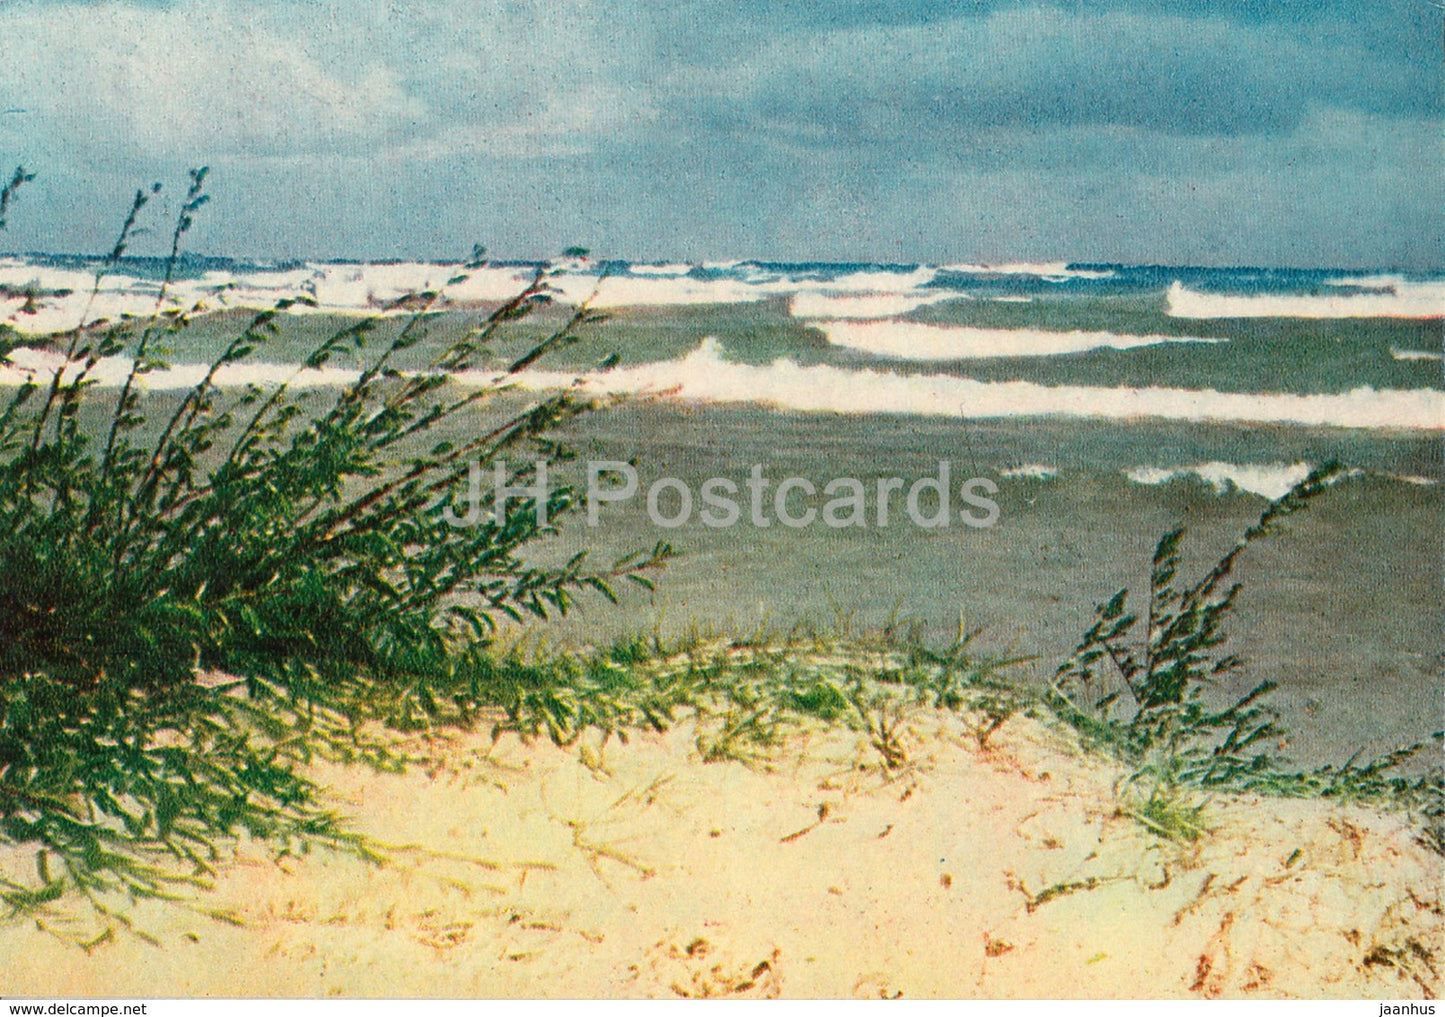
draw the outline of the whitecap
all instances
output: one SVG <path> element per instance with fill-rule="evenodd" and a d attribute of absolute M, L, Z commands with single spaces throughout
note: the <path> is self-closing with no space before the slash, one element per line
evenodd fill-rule
<path fill-rule="evenodd" d="M 196 278 L 175 279 L 162 296 L 160 283 L 119 273 L 102 275 L 97 289 L 95 273 L 76 270 L 40 268 L 10 259 L 0 262 L 0 319 L 25 334 L 41 335 L 65 332 L 101 321 L 148 317 L 163 309 L 179 308 L 198 313 L 230 308 L 259 310 L 275 306 L 278 301 L 308 294 L 317 305 L 293 304 L 292 313 L 327 313 L 353 315 L 405 315 L 413 312 L 405 306 L 392 306 L 403 297 L 425 291 L 446 290 L 439 306 L 502 302 L 522 291 L 533 277 L 530 271 L 507 267 L 486 266 L 468 271 L 457 265 L 409 262 L 392 264 L 310 263 L 290 269 L 246 272 L 211 270 Z"/>
<path fill-rule="evenodd" d="M 1318 319 L 1368 317 L 1431 318 L 1445 315 L 1445 284 L 1414 284 L 1376 292 L 1332 295 L 1253 294 L 1245 295 L 1205 293 L 1187 289 L 1177 279 L 1168 290 L 1168 312 L 1171 316 L 1196 319 L 1274 317 Z"/>
<path fill-rule="evenodd" d="M 692 269 L 693 265 L 682 263 L 660 263 L 658 264 L 629 264 L 628 270 L 631 274 L 641 276 L 660 276 L 667 277 L 687 275 Z"/>
<path fill-rule="evenodd" d="M 288 383 L 294 388 L 333 388 L 348 385 L 359 377 L 359 371 L 331 367 L 306 368 L 299 364 L 251 362 L 225 365 L 217 370 L 212 382 L 218 388 L 240 388 L 250 385 L 268 387 Z M 22 347 L 11 351 L 0 363 L 0 385 L 16 386 L 31 382 L 48 383 L 63 367 L 62 382 L 71 382 L 79 377 L 83 365 L 74 361 L 66 363 L 61 354 Z M 137 388 L 148 391 L 172 391 L 192 389 L 205 378 L 209 364 L 180 364 L 137 374 L 134 383 Z M 85 376 L 101 388 L 117 388 L 125 384 L 133 365 L 131 358 L 117 356 L 100 358 Z"/>
<path fill-rule="evenodd" d="M 901 316 L 937 302 L 957 298 L 959 294 L 940 292 L 921 294 L 889 293 L 834 295 L 818 292 L 803 292 L 794 296 L 790 304 L 790 314 L 799 319 L 863 319 L 874 320 Z"/>
<path fill-rule="evenodd" d="M 906 270 L 860 270 L 827 279 L 795 283 L 802 288 L 812 288 L 835 293 L 892 293 L 916 290 L 927 286 L 936 280 L 939 269 L 928 266 L 920 266 Z"/>
<path fill-rule="evenodd" d="M 1368 289 L 1373 290 L 1394 292 L 1400 285 L 1409 285 L 1409 281 L 1403 276 L 1398 274 L 1373 274 L 1375 275 L 1345 277 L 1325 279 L 1322 284 L 1334 287 Z"/>
<path fill-rule="evenodd" d="M 1272 500 L 1281 497 L 1309 476 L 1311 468 L 1309 463 L 1236 464 L 1227 462 L 1213 461 L 1195 465 L 1173 468 L 1145 467 L 1124 471 L 1131 481 L 1147 485 L 1156 485 L 1192 475 L 1206 482 L 1221 494 L 1236 490 L 1254 494 Z"/>
<path fill-rule="evenodd" d="M 1046 281 L 1061 282 L 1073 279 L 1103 279 L 1115 277 L 1116 272 L 1110 269 L 1087 269 L 1070 267 L 1069 263 L 1060 261 L 1043 263 L 1015 262 L 992 264 L 960 263 L 944 266 L 946 271 L 961 274 L 990 275 L 1023 275 L 1040 277 Z"/>
<path fill-rule="evenodd" d="M 1294 463 L 1244 464 L 1213 461 L 1207 463 L 1169 468 L 1154 466 L 1146 466 L 1123 471 L 1131 481 L 1145 485 L 1157 485 L 1192 476 L 1204 481 L 1221 494 L 1236 490 L 1258 495 L 1271 500 L 1278 499 L 1306 478 L 1311 470 L 1310 464 L 1303 462 Z M 1386 473 L 1374 473 L 1358 468 L 1347 470 L 1344 476 L 1351 477 L 1374 476 L 1414 486 L 1432 486 L 1439 483 L 1438 479 L 1421 476 Z"/>
<path fill-rule="evenodd" d="M 1411 350 L 1401 350 L 1392 347 L 1390 351 L 1393 359 L 1400 361 L 1442 361 L 1442 354 L 1438 352 Z"/>
<path fill-rule="evenodd" d="M 1053 479 L 1058 476 L 1059 469 L 1039 464 L 1025 464 L 1019 466 L 1007 468 L 1000 471 L 1000 476 L 1008 478 L 1018 478 L 1044 481 Z"/>
<path fill-rule="evenodd" d="M 633 277 L 617 275 L 600 278 L 585 274 L 566 274 L 548 279 L 549 286 L 563 300 L 574 305 L 586 304 L 600 310 L 621 308 L 754 303 L 767 299 L 769 294 L 766 290 L 732 278 L 699 279 L 688 276 Z"/>
<path fill-rule="evenodd" d="M 986 358 L 1051 356 L 1077 353 L 1106 348 L 1119 350 L 1173 343 L 1209 344 L 1225 342 L 1221 339 L 1151 335 L 1123 335 L 1106 332 L 1057 332 L 1028 329 L 1017 330 L 938 326 L 898 321 L 871 322 L 827 321 L 817 324 L 832 345 L 884 358 L 915 361 L 939 361 Z"/>
<path fill-rule="evenodd" d="M 972 419 L 1042 416 L 1109 419 L 1153 418 L 1185 421 L 1271 423 L 1358 428 L 1445 430 L 1445 393 L 1432 389 L 1384 390 L 1362 387 L 1343 393 L 1299 395 L 1144 387 L 1049 386 L 1027 381 L 982 381 L 943 374 L 907 374 L 823 365 L 804 366 L 785 358 L 766 365 L 737 364 L 723 359 L 718 341 L 710 338 L 683 358 L 581 375 L 554 371 L 527 371 L 516 380 L 531 388 L 560 388 L 576 383 L 581 391 L 599 394 L 652 393 L 695 402 L 768 405 L 790 410 L 855 414 L 897 414 Z M 457 379 L 465 384 L 488 380 L 491 376 L 477 372 Z"/>

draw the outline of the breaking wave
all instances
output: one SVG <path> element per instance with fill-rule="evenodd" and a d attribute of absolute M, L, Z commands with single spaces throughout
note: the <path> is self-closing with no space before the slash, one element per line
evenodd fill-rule
<path fill-rule="evenodd" d="M 574 387 L 595 394 L 651 394 L 709 403 L 766 405 L 794 411 L 939 416 L 966 419 L 1051 416 L 1115 419 L 1151 418 L 1206 422 L 1276 423 L 1357 428 L 1445 430 L 1445 394 L 1435 389 L 1377 390 L 1367 387 L 1331 394 L 1242 393 L 1159 387 L 1052 386 L 1023 381 L 990 381 L 935 374 L 911 375 L 827 365 L 803 366 L 786 358 L 761 366 L 726 361 L 716 340 L 706 339 L 697 349 L 679 359 L 579 375 L 562 371 L 526 371 L 509 379 L 525 389 Z M 357 377 L 356 371 L 337 368 L 303 369 L 298 364 L 248 363 L 225 366 L 214 379 L 219 387 L 287 383 L 307 387 L 346 385 Z M 0 385 L 15 385 L 52 376 L 63 364 L 59 353 L 18 347 L 0 365 Z M 189 389 L 204 377 L 206 364 L 181 364 L 140 375 L 140 386 L 153 390 Z M 102 387 L 122 384 L 132 363 L 122 356 L 101 360 L 89 375 Z M 492 371 L 470 371 L 453 376 L 459 384 L 490 383 L 499 377 Z M 65 368 L 72 378 L 78 364 Z"/>
<path fill-rule="evenodd" d="M 1244 295 L 1205 293 L 1186 288 L 1176 280 L 1169 288 L 1167 296 L 1168 312 L 1171 316 L 1191 319 L 1278 317 L 1319 319 L 1366 317 L 1431 318 L 1445 316 L 1445 284 L 1399 282 L 1370 292 L 1327 295 L 1265 294 Z M 1347 285 L 1341 279 L 1335 285 Z"/>
<path fill-rule="evenodd" d="M 218 388 L 243 388 L 249 385 L 268 387 L 288 383 L 294 388 L 326 388 L 347 386 L 359 377 L 359 371 L 337 368 L 306 368 L 299 364 L 254 362 L 227 365 L 219 368 L 213 380 Z M 0 364 L 0 386 L 18 386 L 28 382 L 47 381 L 64 365 L 63 380 L 69 382 L 78 378 L 82 365 L 72 361 L 67 365 L 60 354 L 21 347 L 11 351 Z M 204 380 L 209 364 L 181 364 L 136 375 L 136 387 L 150 391 L 170 391 L 191 389 Z M 85 376 L 103 389 L 120 387 L 128 377 L 133 363 L 131 359 L 117 356 L 100 359 Z"/>
<path fill-rule="evenodd" d="M 1039 464 L 1025 464 L 1019 466 L 1007 468 L 1000 471 L 1000 476 L 1008 478 L 1018 478 L 1044 481 L 1051 480 L 1058 476 L 1059 469 Z"/>
<path fill-rule="evenodd" d="M 1308 463 L 1239 464 L 1215 461 L 1189 466 L 1171 468 L 1143 467 L 1125 471 L 1126 477 L 1138 484 L 1157 485 L 1189 476 L 1194 476 L 1208 483 L 1220 494 L 1236 490 L 1258 495 L 1271 500 L 1281 497 L 1309 475 L 1311 467 Z"/>
<path fill-rule="evenodd" d="M 1115 270 L 1102 269 L 1073 268 L 1066 262 L 1031 263 L 1027 262 L 1010 262 L 1012 263 L 989 264 L 957 263 L 945 266 L 945 270 L 957 274 L 1032 276 L 1056 283 L 1074 279 L 1106 279 L 1116 276 Z"/>
<path fill-rule="evenodd" d="M 565 372 L 529 372 L 517 378 L 521 384 L 538 389 L 571 386 L 599 395 L 645 393 L 707 403 L 768 405 L 788 410 L 853 414 L 900 414 L 972 419 L 1047 416 L 1111 419 L 1151 418 L 1205 422 L 1274 423 L 1355 428 L 1445 430 L 1445 393 L 1432 389 L 1379 391 L 1365 386 L 1339 394 L 1240 393 L 1157 387 L 1050 386 L 1026 381 L 985 382 L 947 375 L 903 375 L 881 370 L 850 369 L 827 365 L 804 366 L 784 358 L 761 367 L 723 360 L 717 340 L 708 339 L 682 359 L 579 375 Z M 479 374 L 458 381 L 486 380 Z"/>
<path fill-rule="evenodd" d="M 665 276 L 672 277 L 686 275 L 692 270 L 693 265 L 682 263 L 675 263 L 671 264 L 630 264 L 628 270 L 632 275 L 651 276 Z"/>
<path fill-rule="evenodd" d="M 1305 462 L 1294 463 L 1246 464 L 1214 461 L 1195 465 L 1175 467 L 1146 466 L 1123 471 L 1132 482 L 1147 485 L 1157 485 L 1193 476 L 1207 483 L 1220 495 L 1239 490 L 1272 500 L 1280 498 L 1309 475 L 1312 465 Z M 1345 476 L 1351 477 L 1370 476 L 1416 486 L 1433 486 L 1440 482 L 1436 479 L 1422 476 L 1387 473 L 1373 473 L 1357 468 L 1346 471 Z"/>
<path fill-rule="evenodd" d="M 229 308 L 262 309 L 305 293 L 317 306 L 294 305 L 293 313 L 408 314 L 407 307 L 385 308 L 404 297 L 424 291 L 444 291 L 438 307 L 464 307 L 497 303 L 513 297 L 531 281 L 536 266 L 487 266 L 467 272 L 452 263 L 311 263 L 279 270 L 209 271 L 197 277 L 174 280 L 162 296 L 159 282 L 118 272 L 104 276 L 97 290 L 93 271 L 4 258 L 0 260 L 0 320 L 28 334 L 54 334 L 103 320 L 148 316 L 162 306 L 211 311 Z M 553 297 L 576 306 L 586 302 L 599 309 L 753 303 L 777 297 L 872 301 L 879 310 L 868 314 L 889 317 L 937 300 L 960 296 L 946 291 L 918 292 L 935 280 L 939 270 L 929 267 L 863 269 L 836 274 L 821 269 L 775 270 L 747 263 L 733 263 L 713 269 L 721 274 L 698 276 L 688 264 L 630 266 L 626 272 L 606 275 L 588 260 L 572 258 L 548 264 L 546 283 Z M 834 309 L 827 316 L 847 313 Z"/>
<path fill-rule="evenodd" d="M 1122 335 L 1104 332 L 985 329 L 969 327 L 943 327 L 900 321 L 872 322 L 829 321 L 818 324 L 832 345 L 884 358 L 915 361 L 944 361 L 968 359 L 1049 356 L 1071 354 L 1106 348 L 1120 350 L 1171 343 L 1220 343 L 1226 340 L 1204 338 L 1151 335 Z"/>
<path fill-rule="evenodd" d="M 805 292 L 794 296 L 790 305 L 790 314 L 799 319 L 858 319 L 877 320 L 905 315 L 930 304 L 952 299 L 970 299 L 967 295 L 948 292 L 921 294 L 889 293 L 854 295 L 834 295 L 817 292 Z"/>

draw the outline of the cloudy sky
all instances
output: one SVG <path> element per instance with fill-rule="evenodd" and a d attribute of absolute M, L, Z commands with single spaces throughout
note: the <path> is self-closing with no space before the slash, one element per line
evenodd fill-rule
<path fill-rule="evenodd" d="M 162 180 L 173 203 L 190 165 L 210 164 L 214 202 L 196 226 L 191 247 L 209 253 L 265 257 L 452 257 L 481 241 L 501 256 L 542 256 L 579 243 L 604 256 L 655 260 L 718 258 L 923 261 L 1042 259 L 1173 263 L 1441 268 L 1445 253 L 1445 197 L 1442 193 L 1442 8 L 1435 0 L 193 0 L 0 0 L 0 111 L 0 159 L 39 174 L 12 210 L 4 250 L 105 249 L 136 186 Z"/>

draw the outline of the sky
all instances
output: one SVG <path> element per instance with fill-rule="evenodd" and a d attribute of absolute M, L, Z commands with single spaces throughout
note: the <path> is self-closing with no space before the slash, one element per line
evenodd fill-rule
<path fill-rule="evenodd" d="M 737 258 L 924 263 L 1013 260 L 1436 269 L 1445 267 L 1442 8 L 1435 0 L 241 0 L 0 0 L 0 168 L 20 164 L 37 175 L 13 205 L 0 250 L 108 251 L 136 187 L 162 182 L 153 230 L 132 251 L 158 252 L 191 166 L 209 165 L 211 200 L 187 243 L 197 253 L 264 258 L 461 258 L 478 242 L 500 257 L 545 257 L 577 244 L 605 257 L 659 261 Z"/>

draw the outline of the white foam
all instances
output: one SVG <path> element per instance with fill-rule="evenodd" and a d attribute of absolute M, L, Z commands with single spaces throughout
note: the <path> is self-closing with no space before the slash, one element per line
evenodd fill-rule
<path fill-rule="evenodd" d="M 793 297 L 790 306 L 790 314 L 799 319 L 862 319 L 875 320 L 901 316 L 933 303 L 956 298 L 962 295 L 949 292 L 938 292 L 923 294 L 892 293 L 836 296 L 818 292 L 803 292 Z"/>
<path fill-rule="evenodd" d="M 1206 422 L 1242 422 L 1420 430 L 1445 430 L 1445 393 L 1433 389 L 1377 391 L 1366 386 L 1340 394 L 1241 393 L 1150 387 L 1049 386 L 1023 381 L 984 382 L 947 375 L 901 375 L 886 371 L 842 368 L 830 365 L 803 366 L 784 358 L 762 367 L 724 361 L 717 340 L 706 339 L 700 347 L 681 359 L 577 376 L 566 372 L 527 372 L 517 380 L 532 388 L 558 388 L 577 383 L 583 391 L 598 394 L 653 393 L 698 402 L 769 405 L 797 411 L 861 414 L 887 413 L 969 419 L 1047 416 L 1111 419 L 1154 418 Z M 474 383 L 491 377 L 478 373 L 457 380 Z"/>
<path fill-rule="evenodd" d="M 425 263 L 355 264 L 316 263 L 285 270 L 248 272 L 208 271 L 198 278 L 173 281 L 162 305 L 204 311 L 224 308 L 265 309 L 282 299 L 312 293 L 318 306 L 294 305 L 293 313 L 408 314 L 407 308 L 381 309 L 409 294 L 446 287 L 445 300 L 450 305 L 499 302 L 518 294 L 532 278 L 526 269 L 487 266 L 467 273 L 464 281 L 447 286 L 448 281 L 463 271 L 460 266 Z M 40 335 L 67 331 L 102 320 L 149 316 L 157 311 L 161 283 L 120 274 L 105 274 L 92 298 L 96 278 L 91 272 L 37 267 L 12 259 L 0 260 L 0 285 L 13 294 L 0 300 L 0 319 L 24 333 Z M 34 300 L 26 300 L 23 289 L 42 291 Z"/>
<path fill-rule="evenodd" d="M 679 276 L 688 274 L 692 269 L 693 265 L 681 263 L 674 263 L 670 264 L 629 264 L 628 271 L 634 275 L 647 276 Z"/>
<path fill-rule="evenodd" d="M 1312 467 L 1307 463 L 1238 464 L 1214 461 L 1195 465 L 1170 468 L 1147 466 L 1124 471 L 1129 479 L 1140 484 L 1157 485 L 1192 475 L 1210 484 L 1220 494 L 1236 489 L 1273 500 L 1282 496 L 1307 477 Z M 1415 475 L 1380 473 L 1373 476 L 1417 486 L 1432 486 L 1439 483 L 1438 479 Z M 1369 475 L 1367 471 L 1356 468 L 1347 471 L 1345 476 L 1358 477 Z"/>
<path fill-rule="evenodd" d="M 1336 278 L 1324 280 L 1324 285 L 1336 287 L 1343 287 L 1389 291 L 1394 292 L 1398 286 L 1410 284 L 1402 275 L 1394 274 L 1374 274 L 1372 275 Z"/>
<path fill-rule="evenodd" d="M 1027 261 L 993 264 L 962 263 L 945 266 L 946 271 L 963 274 L 998 275 L 1025 275 L 1039 277 L 1047 281 L 1060 282 L 1072 279 L 1103 279 L 1113 277 L 1116 273 L 1112 270 L 1081 269 L 1071 268 L 1067 262 L 1032 263 Z"/>
<path fill-rule="evenodd" d="M 1126 476 L 1133 482 L 1145 485 L 1156 486 L 1170 481 L 1179 476 L 1187 475 L 1192 471 L 1149 466 L 1124 471 Z"/>
<path fill-rule="evenodd" d="M 1194 475 L 1207 482 L 1219 493 L 1240 490 L 1272 500 L 1281 497 L 1307 477 L 1311 468 L 1308 463 L 1237 464 L 1225 462 L 1213 461 L 1196 465 L 1174 468 L 1146 467 L 1125 471 L 1130 480 L 1140 484 L 1157 485 L 1179 478 Z"/>
<path fill-rule="evenodd" d="M 166 307 L 263 309 L 304 292 L 314 296 L 317 313 L 408 315 L 408 307 L 387 308 L 401 298 L 424 291 L 443 291 L 438 307 L 501 302 L 517 294 L 531 281 L 533 270 L 523 267 L 488 266 L 468 272 L 456 264 L 402 262 L 381 264 L 310 263 L 284 270 L 240 272 L 213 270 L 197 278 L 175 280 L 167 290 Z M 630 307 L 755 303 L 776 296 L 816 295 L 837 298 L 853 295 L 874 297 L 884 317 L 957 294 L 918 292 L 936 278 L 937 269 L 863 270 L 831 278 L 813 270 L 787 275 L 733 263 L 740 273 L 705 279 L 692 278 L 690 265 L 634 266 L 629 273 L 602 277 L 592 261 L 580 257 L 549 262 L 547 284 L 556 298 L 576 306 L 587 301 L 599 309 Z M 0 284 L 14 295 L 0 300 L 0 320 L 30 335 L 64 332 L 97 321 L 154 314 L 161 284 L 123 274 L 106 274 L 93 300 L 94 274 L 89 271 L 43 268 L 13 258 L 0 260 Z M 25 289 L 44 291 L 27 300 Z M 449 281 L 460 273 L 468 278 L 455 284 Z M 296 304 L 295 314 L 314 309 Z"/>
<path fill-rule="evenodd" d="M 871 271 L 863 270 L 812 283 L 794 282 L 799 288 L 815 288 L 834 293 L 883 293 L 906 292 L 926 287 L 937 278 L 938 268 L 922 266 L 908 271 L 884 270 Z"/>
<path fill-rule="evenodd" d="M 0 320 L 25 333 L 46 334 L 75 328 L 86 318 L 91 321 L 100 318 L 114 319 L 129 315 L 146 315 L 156 311 L 159 283 L 120 274 L 104 277 L 97 288 L 94 274 L 78 270 L 37 266 L 15 259 L 0 259 L 0 285 L 9 295 L 0 297 Z"/>
<path fill-rule="evenodd" d="M 1019 478 L 1043 481 L 1050 480 L 1058 476 L 1059 471 L 1055 468 L 1039 464 L 1027 464 L 1000 470 L 1000 476 L 1008 478 Z"/>
<path fill-rule="evenodd" d="M 600 280 L 593 274 L 564 274 L 548 278 L 549 286 L 566 302 L 577 305 L 587 302 L 595 309 L 751 303 L 768 299 L 770 292 L 739 280 L 729 278 L 699 279 L 687 276 L 663 277 L 649 277 L 609 276 Z"/>
<path fill-rule="evenodd" d="M 842 300 L 853 295 L 879 301 L 879 305 L 901 308 L 888 313 L 902 313 L 926 303 L 958 296 L 949 292 L 916 292 L 936 278 L 937 269 L 921 268 L 905 271 L 861 271 L 830 278 L 807 272 L 791 277 L 758 269 L 741 278 L 730 276 L 702 279 L 685 276 L 608 276 L 599 283 L 596 275 L 588 273 L 563 273 L 548 280 L 551 286 L 569 303 L 578 304 L 587 301 L 597 309 L 690 305 L 751 303 L 781 296 Z"/>
<path fill-rule="evenodd" d="M 1377 292 L 1339 295 L 1235 295 L 1204 293 L 1187 289 L 1177 279 L 1168 290 L 1168 312 L 1171 316 L 1197 319 L 1220 318 L 1284 317 L 1318 319 L 1365 317 L 1430 318 L 1445 315 L 1445 284 L 1435 283 L 1405 284 Z"/>
<path fill-rule="evenodd" d="M 84 290 L 88 293 L 93 283 L 93 274 L 75 270 L 37 266 L 16 258 L 0 258 L 0 285 L 9 288 L 20 288 L 33 287 L 51 290 L 55 289 Z M 123 276 L 116 279 L 123 285 L 129 285 L 135 281 Z"/>
<path fill-rule="evenodd" d="M 1051 416 L 1109 419 L 1153 418 L 1190 421 L 1269 423 L 1417 430 L 1445 430 L 1445 393 L 1431 389 L 1378 391 L 1363 387 L 1347 393 L 1305 395 L 1242 393 L 1160 388 L 1049 386 L 1024 381 L 984 382 L 947 375 L 902 375 L 876 370 L 854 370 L 825 365 L 803 366 L 784 358 L 762 367 L 724 361 L 716 340 L 710 339 L 682 359 L 584 374 L 537 370 L 500 378 L 495 372 L 473 371 L 454 376 L 463 385 L 492 384 L 500 380 L 530 389 L 576 388 L 587 393 L 664 395 L 695 402 L 766 405 L 807 412 L 919 415 L 969 419 Z M 259 363 L 227 365 L 215 377 L 218 388 L 289 383 L 301 387 L 337 387 L 353 382 L 358 372 L 342 368 L 303 369 L 298 364 Z M 58 353 L 18 347 L 0 362 L 0 386 L 46 380 L 64 366 L 71 379 L 79 365 L 64 365 Z M 192 388 L 204 377 L 206 365 L 182 364 L 140 375 L 137 384 L 150 391 Z M 104 358 L 90 374 L 103 387 L 123 384 L 132 363 L 124 357 Z"/>
<path fill-rule="evenodd" d="M 224 365 L 215 374 L 214 383 L 217 388 L 240 388 L 250 385 L 269 387 L 289 382 L 293 388 L 342 387 L 355 381 L 360 376 L 358 371 L 338 368 L 303 368 L 300 364 L 250 363 Z M 63 366 L 63 381 L 74 381 L 83 366 L 75 361 L 66 363 L 60 354 L 26 348 L 16 348 L 0 364 L 0 386 L 16 386 L 29 382 L 48 383 Z M 150 391 L 171 391 L 192 389 L 204 379 L 209 365 L 197 364 L 181 364 L 136 375 L 136 387 Z M 133 361 L 124 357 L 107 357 L 98 361 L 86 376 L 100 387 L 117 388 L 124 384 L 130 373 Z"/>
<path fill-rule="evenodd" d="M 215 294 L 229 306 L 260 308 L 307 290 L 313 292 L 320 312 L 340 313 L 372 313 L 409 295 L 426 291 L 444 291 L 444 299 L 449 304 L 494 303 L 514 297 L 533 279 L 531 269 L 491 266 L 468 270 L 456 264 L 410 263 L 384 264 L 339 264 L 317 263 L 286 271 L 237 274 L 222 272 L 209 273 L 197 284 L 181 284 L 181 292 L 194 292 L 199 296 Z M 466 277 L 462 282 L 449 283 L 461 274 Z M 410 313 L 404 309 L 396 309 L 393 314 Z"/>
<path fill-rule="evenodd" d="M 1402 350 L 1391 347 L 1392 358 L 1399 361 L 1442 361 L 1442 354 L 1438 352 L 1407 350 Z"/>
<path fill-rule="evenodd" d="M 1121 350 L 1170 343 L 1217 343 L 1225 340 L 1204 338 L 1151 335 L 1135 336 L 1104 332 L 985 329 L 970 327 L 946 327 L 896 321 L 874 322 L 826 321 L 818 325 L 833 345 L 886 358 L 916 361 L 941 361 L 984 358 L 1050 356 L 1070 354 L 1105 348 Z"/>

